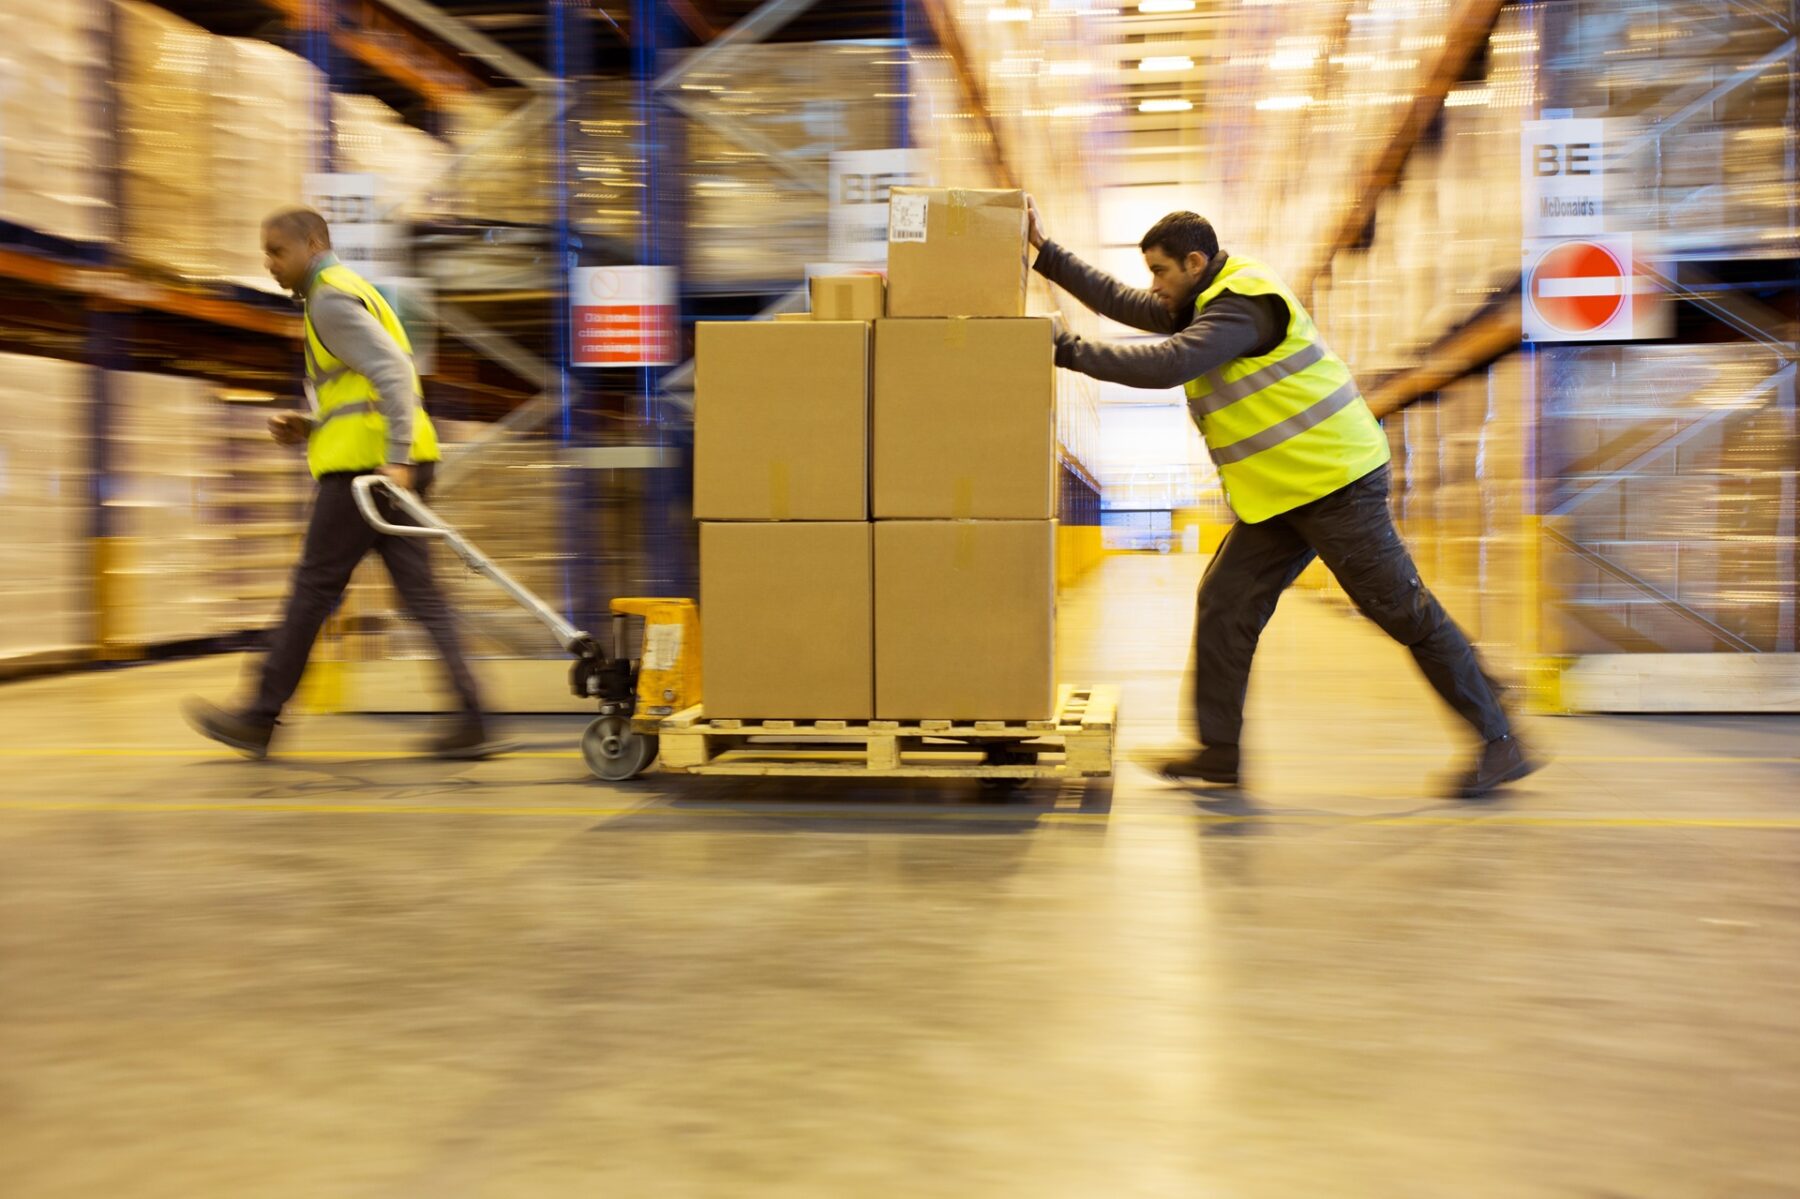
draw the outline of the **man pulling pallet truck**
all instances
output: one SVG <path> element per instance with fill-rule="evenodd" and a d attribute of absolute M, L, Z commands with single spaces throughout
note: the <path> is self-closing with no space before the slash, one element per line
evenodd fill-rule
<path fill-rule="evenodd" d="M 186 718 L 199 733 L 256 759 L 266 755 L 281 711 L 297 687 L 320 627 L 340 600 L 356 566 L 371 550 L 381 557 L 407 610 L 430 633 L 463 709 L 454 724 L 425 748 L 432 755 L 457 759 L 485 758 L 501 748 L 492 738 L 475 681 L 465 661 L 453 617 L 432 574 L 426 543 L 379 532 L 359 512 L 351 485 L 360 476 L 377 474 L 422 496 L 428 492 L 439 453 L 435 431 L 424 410 L 409 339 L 389 304 L 373 286 L 336 260 L 326 220 L 310 209 L 290 208 L 269 215 L 262 227 L 266 265 L 275 281 L 303 302 L 307 393 L 313 404 L 311 414 L 281 413 L 269 418 L 270 433 L 280 445 L 306 444 L 307 464 L 318 482 L 300 562 L 296 567 L 282 620 L 260 671 L 256 695 L 247 706 L 232 712 L 194 698 L 186 704 Z"/>
<path fill-rule="evenodd" d="M 1029 231 L 1037 271 L 1100 315 L 1168 339 L 1150 344 L 1100 343 L 1058 330 L 1055 363 L 1101 380 L 1154 390 L 1182 386 L 1236 518 L 1208 566 L 1199 589 L 1192 684 L 1200 748 L 1163 768 L 1173 780 L 1237 786 L 1243 708 L 1256 644 L 1282 593 L 1315 557 L 1322 559 L 1364 615 L 1410 650 L 1429 682 L 1483 740 L 1475 761 L 1455 787 L 1460 798 L 1476 799 L 1535 770 L 1469 640 L 1422 583 L 1388 509 L 1390 446 L 1343 362 L 1325 346 L 1304 307 L 1268 266 L 1222 250 L 1210 222 L 1191 212 L 1173 212 L 1155 224 L 1139 243 L 1152 281 L 1148 290 L 1129 287 L 1082 262 L 1047 237 L 1036 204 L 1028 197 Z"/>

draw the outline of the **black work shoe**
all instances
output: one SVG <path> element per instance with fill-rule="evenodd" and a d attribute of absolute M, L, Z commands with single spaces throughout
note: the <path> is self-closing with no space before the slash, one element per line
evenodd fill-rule
<path fill-rule="evenodd" d="M 252 759 L 266 758 L 273 731 L 273 725 L 247 719 L 196 697 L 191 697 L 182 704 L 184 717 L 193 728 L 202 735 L 225 745 Z"/>
<path fill-rule="evenodd" d="M 1162 777 L 1179 784 L 1201 782 L 1224 786 L 1234 787 L 1239 784 L 1239 766 L 1238 751 L 1235 745 L 1206 746 L 1191 754 L 1168 761 L 1161 768 Z"/>
<path fill-rule="evenodd" d="M 480 760 L 504 751 L 509 745 L 492 736 L 485 721 L 479 716 L 465 715 L 429 741 L 423 747 L 426 754 L 439 758 L 455 760 Z"/>
<path fill-rule="evenodd" d="M 1540 768 L 1541 763 L 1531 755 L 1517 737 L 1510 734 L 1484 744 L 1473 767 L 1457 784 L 1457 797 L 1464 799 L 1476 799 L 1484 797 L 1501 785 L 1521 779 Z"/>

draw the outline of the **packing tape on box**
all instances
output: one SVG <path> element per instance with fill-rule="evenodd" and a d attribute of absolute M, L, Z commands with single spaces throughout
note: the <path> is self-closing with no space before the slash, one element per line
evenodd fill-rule
<path fill-rule="evenodd" d="M 968 571 L 974 567 L 976 560 L 976 549 L 975 540 L 976 524 L 972 521 L 966 521 L 958 525 L 953 552 L 953 567 L 959 572 Z"/>
<path fill-rule="evenodd" d="M 952 513 L 953 518 L 959 520 L 973 520 L 973 478 L 969 476 L 959 476 L 953 484 Z"/>
<path fill-rule="evenodd" d="M 948 193 L 948 206 L 946 216 L 946 235 L 953 237 L 963 236 L 967 233 L 970 222 L 970 206 L 968 194 L 964 189 L 951 189 Z"/>
<path fill-rule="evenodd" d="M 945 344 L 947 348 L 961 349 L 967 345 L 967 322 L 965 318 L 950 318 L 948 326 L 945 331 Z"/>
<path fill-rule="evenodd" d="M 791 510 L 790 481 L 790 467 L 787 461 L 776 461 L 769 464 L 769 507 L 771 518 L 778 521 L 790 519 Z"/>

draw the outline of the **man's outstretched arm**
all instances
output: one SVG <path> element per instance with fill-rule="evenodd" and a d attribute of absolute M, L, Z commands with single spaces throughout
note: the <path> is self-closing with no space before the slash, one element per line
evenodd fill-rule
<path fill-rule="evenodd" d="M 1175 317 L 1147 290 L 1130 287 L 1082 261 L 1052 241 L 1044 240 L 1033 265 L 1036 271 L 1068 292 L 1090 310 L 1130 327 L 1153 333 L 1175 332 Z"/>
<path fill-rule="evenodd" d="M 1226 293 L 1210 304 L 1185 329 L 1162 341 L 1140 344 L 1085 340 L 1067 331 L 1058 335 L 1055 356 L 1056 365 L 1079 371 L 1097 379 L 1145 389 L 1161 389 L 1183 385 L 1236 359 L 1267 351 L 1280 340 L 1279 314 L 1259 298 Z"/>

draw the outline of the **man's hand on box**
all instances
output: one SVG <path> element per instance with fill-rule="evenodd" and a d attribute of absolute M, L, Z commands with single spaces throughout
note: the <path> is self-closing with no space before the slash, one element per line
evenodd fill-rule
<path fill-rule="evenodd" d="M 1040 248 L 1048 238 L 1043 219 L 1035 203 L 1035 199 L 1027 193 L 1026 198 L 1028 217 L 1028 238 L 1033 248 Z"/>

